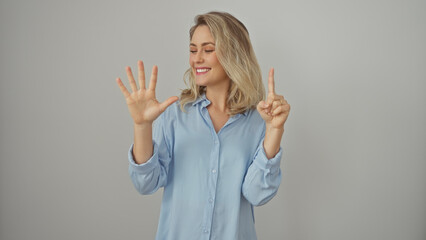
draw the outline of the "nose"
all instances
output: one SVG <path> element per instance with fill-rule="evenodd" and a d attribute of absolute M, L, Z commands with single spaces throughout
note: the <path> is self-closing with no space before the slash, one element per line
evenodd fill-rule
<path fill-rule="evenodd" d="M 201 51 L 197 51 L 195 57 L 195 62 L 198 63 L 202 63 L 204 60 L 203 56 L 203 52 Z"/>

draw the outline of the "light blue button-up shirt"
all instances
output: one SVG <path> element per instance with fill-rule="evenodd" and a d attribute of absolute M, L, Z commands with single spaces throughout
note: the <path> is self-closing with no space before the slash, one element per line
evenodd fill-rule
<path fill-rule="evenodd" d="M 128 153 L 129 161 L 129 174 L 136 189 L 142 194 L 151 194 L 157 191 L 160 187 L 164 187 L 159 223 L 156 236 L 156 240 L 206 240 L 210 239 L 227 240 L 249 240 L 256 239 L 253 206 L 263 205 L 271 199 L 277 192 L 281 179 L 280 163 L 282 150 L 274 157 L 268 160 L 264 152 L 263 143 L 265 132 L 265 123 L 257 111 L 253 109 L 229 118 L 226 124 L 216 133 L 207 109 L 210 102 L 203 94 L 198 100 L 186 107 L 187 113 L 181 112 L 179 102 L 174 103 L 162 113 L 154 123 L 153 132 L 153 155 L 146 163 L 136 164 L 132 155 L 133 143 Z"/>

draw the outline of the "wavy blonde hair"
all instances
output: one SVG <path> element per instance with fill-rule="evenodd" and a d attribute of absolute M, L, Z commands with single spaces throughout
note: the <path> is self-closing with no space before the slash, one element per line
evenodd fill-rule
<path fill-rule="evenodd" d="M 241 22 L 229 13 L 221 12 L 211 12 L 195 16 L 195 25 L 190 28 L 190 39 L 191 39 L 197 27 L 204 25 L 208 27 L 215 41 L 216 54 L 219 61 L 231 81 L 227 102 L 228 112 L 231 116 L 245 111 L 252 108 L 256 108 L 257 103 L 263 99 L 265 95 L 265 90 L 262 82 L 261 71 L 251 43 L 247 29 Z M 184 80 L 188 88 L 181 91 L 180 99 L 181 109 L 185 112 L 185 105 L 193 102 L 202 94 L 206 92 L 206 86 L 196 86 L 194 74 L 191 67 L 184 73 Z"/>

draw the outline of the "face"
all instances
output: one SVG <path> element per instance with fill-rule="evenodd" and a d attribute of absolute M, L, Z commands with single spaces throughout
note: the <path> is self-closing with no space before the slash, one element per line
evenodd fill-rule
<path fill-rule="evenodd" d="M 215 50 L 215 42 L 208 27 L 204 25 L 197 27 L 193 34 L 190 44 L 190 55 L 189 62 L 195 77 L 196 84 L 200 86 L 212 86 L 224 84 L 227 84 L 230 80 L 217 58 Z"/>

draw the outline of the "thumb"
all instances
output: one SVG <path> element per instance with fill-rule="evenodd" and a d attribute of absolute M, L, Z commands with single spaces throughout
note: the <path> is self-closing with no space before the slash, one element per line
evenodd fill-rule
<path fill-rule="evenodd" d="M 173 96 L 169 98 L 160 104 L 160 108 L 162 112 L 166 110 L 167 106 L 168 107 L 179 99 L 177 96 Z"/>
<path fill-rule="evenodd" d="M 265 109 L 267 109 L 267 107 L 265 107 L 266 102 L 262 100 L 262 101 L 259 102 L 257 106 L 257 110 L 263 119 L 264 118 L 268 116 L 266 112 L 265 113 Z"/>

